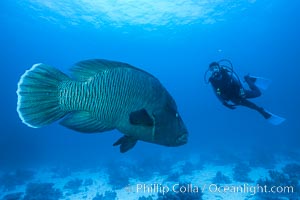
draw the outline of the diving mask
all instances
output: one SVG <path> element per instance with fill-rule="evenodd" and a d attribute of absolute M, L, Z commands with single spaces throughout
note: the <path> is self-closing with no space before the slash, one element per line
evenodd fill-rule
<path fill-rule="evenodd" d="M 212 62 L 209 66 L 209 70 L 210 70 L 212 74 L 217 73 L 220 71 L 220 67 L 218 63 L 216 62 Z"/>

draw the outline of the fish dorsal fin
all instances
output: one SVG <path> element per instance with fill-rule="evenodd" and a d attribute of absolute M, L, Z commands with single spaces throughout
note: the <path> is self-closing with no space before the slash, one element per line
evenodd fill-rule
<path fill-rule="evenodd" d="M 73 78 L 74 78 L 79 81 L 86 81 L 98 74 L 116 68 L 123 68 L 125 67 L 130 68 L 134 68 L 134 67 L 128 64 L 120 62 L 106 60 L 104 59 L 89 59 L 91 60 L 86 60 L 76 63 L 70 70 Z"/>
<path fill-rule="evenodd" d="M 127 136 L 126 135 L 122 137 L 117 140 L 113 145 L 113 146 L 117 146 L 120 145 L 120 152 L 123 153 L 124 153 L 133 148 L 137 142 L 137 139 L 133 138 L 135 137 Z"/>
<path fill-rule="evenodd" d="M 142 110 L 135 111 L 131 113 L 130 114 L 129 119 L 131 124 L 134 125 L 152 126 L 154 125 L 154 121 L 153 119 L 148 113 L 145 109 L 140 109 Z"/>
<path fill-rule="evenodd" d="M 108 125 L 109 124 L 100 121 L 91 115 L 91 113 L 84 111 L 78 111 L 74 112 L 65 117 L 60 123 L 62 125 L 68 128 L 79 132 L 86 133 L 92 133 L 108 131 L 113 129 L 115 128 Z"/>

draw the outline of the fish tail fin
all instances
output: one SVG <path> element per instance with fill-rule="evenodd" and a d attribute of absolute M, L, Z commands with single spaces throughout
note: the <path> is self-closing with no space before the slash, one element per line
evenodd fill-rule
<path fill-rule="evenodd" d="M 17 95 L 18 97 L 17 107 L 17 111 L 22 122 L 30 127 L 34 128 L 38 128 L 51 123 L 63 117 L 67 113 L 60 108 L 59 101 L 59 83 L 65 80 L 70 80 L 69 77 L 60 71 L 50 66 L 43 64 L 35 64 L 28 70 L 22 75 L 18 83 Z"/>

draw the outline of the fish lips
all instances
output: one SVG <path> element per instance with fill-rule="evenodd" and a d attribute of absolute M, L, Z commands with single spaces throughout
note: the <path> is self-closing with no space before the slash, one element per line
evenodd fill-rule
<path fill-rule="evenodd" d="M 177 138 L 175 143 L 177 147 L 178 146 L 183 145 L 187 143 L 188 141 L 188 134 L 186 131 L 185 133 Z"/>
<path fill-rule="evenodd" d="M 183 145 L 187 143 L 188 141 L 188 132 L 186 130 L 178 134 L 174 135 L 174 133 L 166 131 L 164 135 L 156 135 L 155 139 L 155 143 L 160 144 L 165 146 L 174 147 Z"/>
<path fill-rule="evenodd" d="M 176 136 L 178 137 L 173 137 L 173 139 L 169 140 L 167 144 L 164 145 L 168 146 L 173 147 L 184 145 L 188 142 L 188 133 L 186 129 L 185 129 L 178 135 Z"/>

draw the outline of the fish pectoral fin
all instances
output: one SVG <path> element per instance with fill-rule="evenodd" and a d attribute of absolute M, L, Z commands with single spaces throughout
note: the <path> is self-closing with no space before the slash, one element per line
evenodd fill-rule
<path fill-rule="evenodd" d="M 111 127 L 100 121 L 91 115 L 91 113 L 84 111 L 76 111 L 66 116 L 60 123 L 62 125 L 70 129 L 80 132 L 85 133 L 89 133 L 102 132 L 114 129 L 115 128 Z"/>
<path fill-rule="evenodd" d="M 142 110 L 135 111 L 131 113 L 130 114 L 129 119 L 131 124 L 136 125 L 152 126 L 154 125 L 154 121 L 153 119 L 148 113 L 145 109 L 140 109 Z"/>
<path fill-rule="evenodd" d="M 117 146 L 120 145 L 120 152 L 122 153 L 126 152 L 134 147 L 137 142 L 137 139 L 133 138 L 135 137 L 126 136 L 126 135 L 122 137 L 117 140 L 113 145 L 113 146 Z"/>

